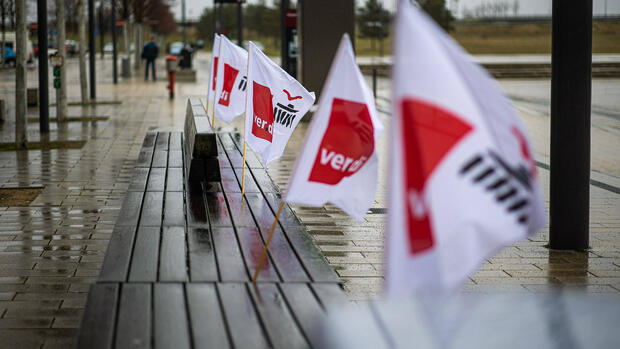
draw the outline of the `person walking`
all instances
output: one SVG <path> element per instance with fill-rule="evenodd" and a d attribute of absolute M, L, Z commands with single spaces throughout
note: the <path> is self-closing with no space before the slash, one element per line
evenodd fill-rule
<path fill-rule="evenodd" d="M 158 55 L 159 49 L 155 42 L 155 39 L 152 37 L 150 41 L 144 47 L 142 53 L 142 58 L 146 60 L 145 77 L 145 81 L 147 81 L 148 77 L 149 65 L 151 65 L 152 77 L 153 81 L 157 81 L 156 75 L 155 60 Z"/>

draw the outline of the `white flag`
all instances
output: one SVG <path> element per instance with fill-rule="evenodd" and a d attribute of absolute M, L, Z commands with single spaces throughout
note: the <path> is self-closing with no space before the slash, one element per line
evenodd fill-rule
<path fill-rule="evenodd" d="M 247 79 L 247 51 L 231 42 L 224 35 L 220 35 L 220 44 L 216 84 L 215 99 L 215 116 L 219 118 L 228 124 L 236 117 L 242 114 L 245 110 Z"/>
<path fill-rule="evenodd" d="M 309 92 L 296 80 L 261 52 L 254 43 L 250 42 L 249 52 L 248 85 L 245 128 L 245 139 L 248 145 L 260 155 L 265 165 L 277 159 L 282 155 L 290 137 L 299 122 L 314 103 L 316 94 Z"/>
<path fill-rule="evenodd" d="M 208 87 L 207 98 L 207 103 L 208 115 L 210 116 L 212 112 L 213 105 L 215 97 L 216 84 L 218 64 L 218 60 L 220 45 L 220 36 L 216 33 L 214 37 L 212 52 L 212 58 L 210 64 L 210 71 Z"/>
<path fill-rule="evenodd" d="M 534 163 L 524 128 L 510 103 L 490 76 L 469 58 L 463 50 L 426 15 L 406 1 L 401 1 L 397 16 L 393 76 L 393 119 L 391 130 L 391 163 L 386 258 L 386 289 L 389 295 L 414 291 L 457 290 L 484 260 L 504 247 L 535 232 L 543 226 L 545 219 Z"/>
<path fill-rule="evenodd" d="M 366 83 L 356 63 L 352 46 L 349 37 L 345 34 L 341 41 L 322 92 L 319 104 L 305 138 L 305 142 L 292 174 L 285 199 L 287 202 L 313 206 L 320 206 L 329 201 L 357 220 L 362 220 L 374 199 L 377 186 L 378 158 L 376 152 L 376 145 L 384 126 L 379 119 L 372 93 Z"/>

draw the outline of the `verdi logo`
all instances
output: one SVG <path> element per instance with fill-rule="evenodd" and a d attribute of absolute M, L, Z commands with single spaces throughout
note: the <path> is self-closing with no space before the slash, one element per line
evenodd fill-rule
<path fill-rule="evenodd" d="M 473 128 L 457 116 L 441 108 L 416 99 L 404 99 L 400 105 L 402 113 L 402 124 L 403 154 L 405 177 L 404 175 L 406 193 L 404 197 L 409 236 L 409 250 L 411 254 L 421 253 L 430 249 L 435 243 L 433 235 L 432 220 L 432 213 L 425 198 L 425 193 L 427 181 L 444 158 Z"/>
<path fill-rule="evenodd" d="M 232 91 L 233 86 L 239 72 L 240 71 L 225 63 L 224 66 L 224 75 L 222 91 L 221 90 L 220 98 L 218 102 L 220 105 L 229 106 L 230 100 L 230 95 Z"/>
<path fill-rule="evenodd" d="M 272 96 L 269 88 L 253 81 L 253 111 L 252 134 L 257 137 L 265 140 L 272 143 L 274 117 L 273 113 Z"/>
<path fill-rule="evenodd" d="M 338 98 L 334 98 L 328 125 L 322 140 L 309 177 L 309 181 L 333 185 L 338 184 L 342 179 L 358 172 L 374 152 L 374 130 L 368 109 L 366 104 L 351 101 Z"/>

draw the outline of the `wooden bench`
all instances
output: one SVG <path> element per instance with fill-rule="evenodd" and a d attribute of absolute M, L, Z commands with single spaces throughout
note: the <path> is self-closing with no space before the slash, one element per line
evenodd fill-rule
<path fill-rule="evenodd" d="M 246 194 L 241 197 L 242 143 L 239 134 L 215 134 L 220 181 L 188 181 L 184 164 L 185 141 L 181 133 L 149 132 L 145 138 L 124 203 L 116 223 L 98 281 L 90 289 L 78 338 L 78 348 L 152 348 L 203 348 L 318 347 L 310 335 L 313 325 L 323 317 L 329 304 L 346 302 L 337 274 L 333 271 L 291 209 L 286 205 L 269 249 L 268 260 L 261 270 L 256 286 L 250 280 L 282 196 L 253 152 L 246 158 Z"/>

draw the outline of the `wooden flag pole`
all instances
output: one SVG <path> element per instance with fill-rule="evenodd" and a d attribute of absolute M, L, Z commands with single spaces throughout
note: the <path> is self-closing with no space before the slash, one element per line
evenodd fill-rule
<path fill-rule="evenodd" d="M 215 130 L 215 123 L 214 125 L 215 119 L 215 106 L 216 104 L 215 99 L 213 104 L 212 111 L 212 121 L 211 125 L 213 130 Z"/>
<path fill-rule="evenodd" d="M 256 268 L 253 275 L 252 279 L 252 283 L 256 283 L 258 275 L 263 263 L 267 256 L 267 251 L 274 234 L 276 226 L 285 203 L 283 199 L 280 204 L 273 222 L 271 226 L 270 231 L 263 250 L 261 254 Z"/>
<path fill-rule="evenodd" d="M 242 182 L 242 198 L 244 194 L 245 181 L 245 177 L 246 161 L 246 154 L 247 142 L 244 141 L 243 161 Z"/>

